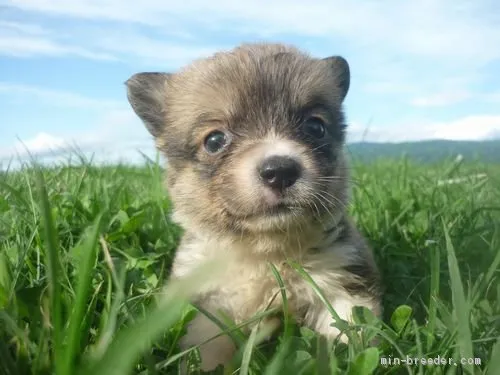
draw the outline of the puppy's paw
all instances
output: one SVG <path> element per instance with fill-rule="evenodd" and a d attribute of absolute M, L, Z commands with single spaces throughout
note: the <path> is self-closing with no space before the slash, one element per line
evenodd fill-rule
<path fill-rule="evenodd" d="M 224 334 L 219 336 L 222 332 L 220 328 L 203 314 L 199 313 L 189 324 L 186 335 L 180 340 L 180 344 L 183 349 L 187 349 L 194 346 L 200 345 L 199 348 L 201 360 L 201 370 L 205 372 L 213 370 L 220 365 L 226 366 L 233 357 L 236 351 L 236 347 L 232 339 L 228 336 Z"/>
<path fill-rule="evenodd" d="M 338 341 L 348 344 L 349 339 L 347 334 L 334 325 L 335 319 L 331 312 L 322 304 L 318 301 L 318 305 L 311 306 L 306 316 L 306 324 L 312 329 L 320 334 L 325 336 L 330 340 L 338 339 Z M 379 315 L 379 308 L 377 303 L 372 301 L 353 297 L 346 298 L 342 297 L 333 300 L 331 304 L 340 319 L 350 324 L 353 320 L 352 309 L 356 306 L 364 306 L 370 309 L 377 315 Z"/>

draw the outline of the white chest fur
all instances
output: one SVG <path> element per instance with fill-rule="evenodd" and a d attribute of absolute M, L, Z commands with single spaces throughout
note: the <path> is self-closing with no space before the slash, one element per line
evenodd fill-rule
<path fill-rule="evenodd" d="M 237 323 L 250 318 L 255 314 L 264 310 L 270 305 L 274 307 L 280 306 L 283 302 L 278 281 L 272 271 L 270 263 L 275 266 L 284 284 L 289 308 L 295 313 L 306 310 L 320 302 L 310 282 L 305 280 L 286 260 L 294 261 L 307 272 L 329 300 L 333 303 L 337 300 L 345 301 L 348 297 L 342 285 L 348 275 L 343 269 L 356 254 L 355 249 L 345 244 L 310 252 L 288 251 L 297 255 L 292 259 L 279 255 L 257 255 L 243 245 L 232 242 L 224 244 L 218 241 L 194 241 L 185 244 L 179 249 L 174 265 L 173 273 L 174 277 L 181 277 L 195 269 L 205 260 L 222 252 L 226 255 L 222 258 L 226 263 L 224 271 L 215 278 L 207 280 L 200 292 L 204 299 L 203 304 L 212 309 L 220 309 L 233 318 Z"/>
<path fill-rule="evenodd" d="M 212 313 L 221 310 L 237 324 L 246 321 L 269 306 L 279 308 L 283 306 L 279 283 L 273 273 L 269 263 L 274 264 L 284 284 L 290 311 L 301 323 L 331 339 L 337 337 L 340 331 L 332 325 L 334 318 L 329 310 L 320 299 L 309 281 L 305 280 L 287 261 L 284 251 L 271 254 L 251 251 L 255 249 L 233 241 L 229 242 L 210 240 L 195 240 L 183 242 L 174 261 L 173 277 L 182 277 L 195 269 L 202 263 L 217 255 L 223 255 L 225 270 L 214 278 L 209 278 L 199 291 L 201 305 Z M 350 321 L 352 308 L 356 306 L 365 306 L 378 313 L 378 304 L 372 298 L 350 295 L 344 287 L 352 276 L 343 269 L 361 255 L 356 247 L 348 243 L 338 243 L 327 241 L 331 246 L 324 246 L 320 243 L 315 251 L 300 251 L 306 247 L 299 246 L 295 248 L 286 246 L 286 254 L 295 254 L 292 258 L 313 280 L 341 319 Z M 200 347 L 204 370 L 212 369 L 219 363 L 225 363 L 231 358 L 235 349 L 233 342 L 226 335 L 210 340 L 220 333 L 220 328 L 200 313 L 190 325 L 187 334 L 183 338 L 181 344 L 185 348 L 209 341 Z M 342 335 L 340 339 L 346 341 L 346 336 Z"/>

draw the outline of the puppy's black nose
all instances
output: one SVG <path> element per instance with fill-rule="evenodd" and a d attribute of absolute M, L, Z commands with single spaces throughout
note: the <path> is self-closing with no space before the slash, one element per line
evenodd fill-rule
<path fill-rule="evenodd" d="M 259 174 L 263 182 L 268 186 L 274 189 L 283 190 L 293 185 L 300 176 L 301 168 L 298 162 L 291 158 L 282 156 L 273 156 L 264 160 L 258 169 Z"/>

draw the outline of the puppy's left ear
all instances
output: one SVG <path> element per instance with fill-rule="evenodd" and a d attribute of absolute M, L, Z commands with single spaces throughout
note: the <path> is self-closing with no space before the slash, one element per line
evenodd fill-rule
<path fill-rule="evenodd" d="M 346 59 L 340 56 L 331 56 L 323 59 L 323 61 L 329 65 L 333 72 L 334 76 L 336 80 L 340 95 L 342 96 L 340 98 L 342 102 L 348 93 L 350 85 L 350 70 L 349 65 Z"/>
<path fill-rule="evenodd" d="M 147 129 L 154 137 L 158 137 L 163 132 L 165 124 L 167 89 L 167 82 L 170 78 L 172 74 L 155 72 L 144 72 L 135 74 L 128 79 L 125 83 L 127 90 L 128 101 L 136 114 L 143 122 Z"/>

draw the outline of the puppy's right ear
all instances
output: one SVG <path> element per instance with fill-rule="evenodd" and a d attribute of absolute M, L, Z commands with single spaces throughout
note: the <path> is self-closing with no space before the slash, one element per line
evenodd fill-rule
<path fill-rule="evenodd" d="M 136 114 L 143 122 L 148 130 L 154 137 L 158 137 L 162 132 L 165 123 L 165 119 L 167 87 L 167 82 L 171 75 L 167 73 L 151 72 L 136 73 L 128 79 L 125 83 L 127 90 L 128 101 Z"/>

